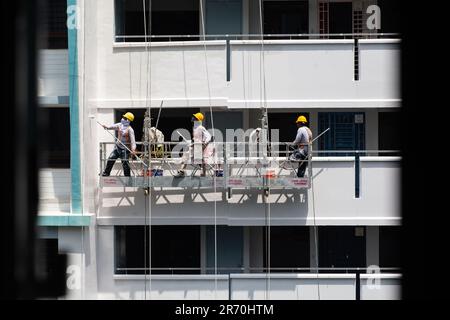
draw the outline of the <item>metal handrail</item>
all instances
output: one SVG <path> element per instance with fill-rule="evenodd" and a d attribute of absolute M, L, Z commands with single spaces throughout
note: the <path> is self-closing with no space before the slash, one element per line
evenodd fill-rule
<path fill-rule="evenodd" d="M 217 269 L 222 270 L 265 270 L 269 268 L 261 267 L 247 267 L 249 268 L 241 267 L 203 267 L 205 268 L 197 267 L 167 267 L 135 268 L 122 268 L 118 267 L 114 269 L 121 271 L 132 270 L 159 270 L 168 271 L 172 270 L 176 271 L 180 270 L 188 270 L 192 271 L 197 270 L 213 270 Z M 337 267 L 333 268 L 325 267 L 321 267 L 317 268 L 313 267 L 271 267 L 270 270 L 290 270 L 311 271 L 315 270 L 324 271 L 342 271 L 359 270 L 357 271 L 366 270 L 372 270 L 372 268 L 366 267 Z M 399 267 L 381 267 L 377 270 L 384 271 L 399 271 L 403 269 Z"/>
<path fill-rule="evenodd" d="M 169 39 L 169 43 L 173 38 L 190 40 L 195 39 L 195 40 L 208 39 L 218 40 L 222 39 L 229 40 L 249 40 L 245 38 L 255 38 L 260 41 L 261 37 L 261 34 L 207 34 L 205 35 L 197 34 L 195 35 L 124 35 L 115 35 L 115 40 L 122 39 Z M 340 38 L 351 39 L 365 37 L 370 38 L 375 37 L 380 38 L 400 38 L 401 34 L 399 33 L 377 33 L 311 33 L 289 34 L 263 34 L 263 38 L 278 38 L 282 37 L 291 39 L 296 38 L 315 38 L 319 39 L 330 38 Z"/>

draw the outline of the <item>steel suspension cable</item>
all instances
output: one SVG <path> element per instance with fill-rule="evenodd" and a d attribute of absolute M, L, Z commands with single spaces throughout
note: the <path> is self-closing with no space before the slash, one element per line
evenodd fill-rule
<path fill-rule="evenodd" d="M 144 251 L 145 249 L 144 257 L 145 265 L 147 265 L 147 260 L 148 258 L 149 281 L 149 294 L 151 299 L 152 288 L 151 255 L 151 247 L 152 241 L 151 237 L 152 233 L 151 227 L 152 209 L 151 201 L 152 197 L 151 178 L 150 179 L 151 171 L 151 158 L 150 145 L 143 146 L 147 154 L 148 164 L 147 170 L 144 167 L 144 173 L 147 177 L 147 186 L 145 194 L 144 192 L 145 206 L 144 229 Z M 150 0 L 142 0 L 143 8 L 144 36 L 146 59 L 146 92 L 145 105 L 151 122 L 151 43 L 151 12 L 152 2 Z M 147 300 L 147 268 L 146 268 L 144 278 L 145 282 L 144 289 L 145 287 L 144 299 Z M 147 22 L 146 10 L 147 12 L 146 3 L 148 1 L 149 1 L 149 5 L 148 12 L 150 21 Z M 148 226 L 148 249 L 147 246 L 147 224 Z M 150 37 L 148 37 L 147 31 L 149 29 Z M 148 49 L 150 44 L 150 50 Z"/>
<path fill-rule="evenodd" d="M 213 134 L 214 162 L 216 162 L 216 151 L 217 153 L 216 142 L 214 136 L 215 131 L 213 114 L 211 96 L 211 91 L 209 73 L 208 61 L 206 45 L 205 19 L 203 5 L 203 0 L 199 0 L 201 21 L 202 32 L 203 36 L 203 41 L 204 55 L 206 75 L 208 95 L 209 108 L 211 121 L 211 125 Z M 214 166 L 213 169 L 214 200 L 214 255 L 215 293 L 215 299 L 217 300 L 217 243 L 217 204 L 216 195 L 217 191 L 216 170 L 216 166 Z"/>

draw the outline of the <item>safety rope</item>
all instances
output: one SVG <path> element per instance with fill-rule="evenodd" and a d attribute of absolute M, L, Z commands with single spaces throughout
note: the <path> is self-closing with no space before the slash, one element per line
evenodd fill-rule
<path fill-rule="evenodd" d="M 148 258 L 149 281 L 149 286 L 150 300 L 151 298 L 152 289 L 151 258 L 151 246 L 152 242 L 151 235 L 151 227 L 152 210 L 151 201 L 152 197 L 151 193 L 152 189 L 150 184 L 152 179 L 150 178 L 151 172 L 151 158 L 150 145 L 145 146 L 148 158 L 148 168 L 143 170 L 147 177 L 147 187 L 144 198 L 145 199 L 144 238 L 144 250 L 145 272 L 144 299 L 147 300 L 147 260 Z M 146 65 L 146 93 L 145 104 L 151 122 L 151 47 L 149 51 L 149 43 L 151 46 L 151 12 L 152 2 L 149 0 L 149 6 L 148 11 L 150 20 L 147 24 L 146 7 L 146 0 L 142 0 L 143 6 L 144 37 L 146 57 L 147 58 Z M 150 37 L 148 40 L 147 29 L 147 25 L 149 28 Z M 147 247 L 147 224 L 148 226 L 148 250 Z M 148 102 L 150 97 L 150 104 Z"/>
<path fill-rule="evenodd" d="M 264 151 L 268 152 L 270 143 L 267 101 L 265 74 L 265 60 L 264 37 L 263 21 L 264 21 L 263 1 L 259 0 L 259 16 L 261 41 L 260 60 L 260 98 L 262 114 L 264 123 L 262 128 L 265 135 L 266 150 Z M 265 296 L 266 300 L 270 300 L 270 280 L 271 258 L 270 254 L 271 252 L 271 241 L 270 237 L 271 233 L 271 216 L 270 193 L 270 186 L 263 192 L 263 201 L 267 210 L 265 210 L 266 241 L 266 264 L 267 268 L 266 277 L 266 289 Z M 266 172 L 262 173 L 266 175 Z"/>
<path fill-rule="evenodd" d="M 214 151 L 213 155 L 216 159 L 216 153 L 217 152 L 216 143 L 214 136 L 215 131 L 213 114 L 211 98 L 211 93 L 209 73 L 207 52 L 206 45 L 206 38 L 205 23 L 203 5 L 203 0 L 199 0 L 200 9 L 201 23 L 203 38 L 204 55 L 206 75 L 207 82 L 208 96 L 209 107 L 211 122 L 211 126 L 213 134 L 213 145 Z M 216 176 L 216 171 L 217 167 L 215 163 L 213 170 L 213 174 L 214 196 L 214 255 L 215 293 L 215 299 L 217 300 L 217 243 L 217 204 L 216 195 L 217 191 Z M 213 162 L 217 162 L 215 158 Z"/>
<path fill-rule="evenodd" d="M 309 156 L 311 157 L 309 173 L 310 177 L 311 185 L 312 200 L 313 214 L 314 236 L 315 250 L 315 264 L 316 280 L 318 296 L 318 300 L 321 300 L 320 292 L 319 273 L 319 265 L 318 244 L 318 233 L 316 221 L 316 210 L 315 203 L 314 180 L 312 164 L 312 143 L 311 141 L 310 148 L 310 154 Z"/>

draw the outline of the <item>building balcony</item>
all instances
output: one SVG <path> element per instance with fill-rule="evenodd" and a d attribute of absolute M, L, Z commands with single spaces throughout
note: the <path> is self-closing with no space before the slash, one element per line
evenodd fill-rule
<path fill-rule="evenodd" d="M 368 274 L 362 273 L 359 277 L 354 273 L 337 274 L 293 273 L 289 274 L 277 273 L 273 274 L 247 273 L 216 275 L 154 275 L 150 276 L 138 275 L 114 275 L 114 293 L 98 293 L 98 299 L 144 299 L 144 295 L 147 299 L 182 300 L 186 299 L 191 300 L 213 299 L 228 300 L 353 300 L 395 300 L 401 298 L 401 274 L 397 273 Z M 143 282 L 147 281 L 148 288 L 151 279 L 151 287 L 145 295 L 143 288 Z"/>
<path fill-rule="evenodd" d="M 95 96 L 88 97 L 92 108 L 111 108 L 148 107 L 145 99 L 150 99 L 154 108 L 164 101 L 164 107 L 208 107 L 210 102 L 214 106 L 233 108 L 260 108 L 264 100 L 270 109 L 303 108 L 386 108 L 399 107 L 401 102 L 399 77 L 400 57 L 400 39 L 281 39 L 257 39 L 241 36 L 239 40 L 223 37 L 219 40 L 193 41 L 137 42 L 115 42 L 107 48 L 98 49 L 97 72 L 90 75 L 95 76 L 97 89 Z M 148 97 L 145 88 L 148 83 L 149 87 Z"/>

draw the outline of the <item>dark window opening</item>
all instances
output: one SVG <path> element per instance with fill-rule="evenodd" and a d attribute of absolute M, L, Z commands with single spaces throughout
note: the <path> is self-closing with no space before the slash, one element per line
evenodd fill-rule
<path fill-rule="evenodd" d="M 151 252 L 151 262 L 152 274 L 200 274 L 200 226 L 193 226 L 178 225 L 176 226 L 151 226 L 151 251 L 149 247 L 149 226 L 115 226 L 115 274 L 144 274 L 146 270 L 149 275 L 149 255 Z"/>
<path fill-rule="evenodd" d="M 385 33 L 400 33 L 400 23 L 401 19 L 399 19 L 400 15 L 400 10 L 401 6 L 398 1 L 386 0 L 378 0 L 377 3 L 380 8 L 381 20 L 381 30 L 377 30 L 378 32 Z"/>
<path fill-rule="evenodd" d="M 309 227 L 304 226 L 275 226 L 270 228 L 270 237 L 267 235 L 269 228 L 265 227 L 263 229 L 263 258 L 264 272 L 266 272 L 268 267 L 268 252 L 269 244 L 267 240 L 270 238 L 270 272 L 291 272 L 295 273 L 300 272 L 309 272 L 308 268 L 310 267 L 310 238 Z M 297 268 L 305 268 L 300 270 Z"/>
<path fill-rule="evenodd" d="M 344 226 L 332 227 L 326 226 L 328 227 L 319 227 L 318 231 L 319 255 L 319 268 L 341 268 L 335 272 L 351 272 L 353 268 L 366 268 L 366 239 L 365 228 L 363 227 Z M 332 271 L 334 270 L 323 270 L 324 273 Z"/>
<path fill-rule="evenodd" d="M 306 34 L 309 32 L 308 11 L 308 1 L 264 1 L 264 34 Z M 269 37 L 272 39 L 282 39 L 287 37 L 281 36 L 279 37 Z M 288 37 L 289 38 L 297 39 L 300 37 Z"/>
<path fill-rule="evenodd" d="M 40 14 L 41 24 L 40 28 L 43 36 L 43 40 L 42 44 L 44 49 L 68 49 L 67 18 L 67 0 L 47 0 L 46 5 L 40 6 L 41 11 Z"/>
<path fill-rule="evenodd" d="M 401 227 L 381 226 L 379 229 L 379 264 L 380 268 L 401 268 Z"/>
<path fill-rule="evenodd" d="M 401 136 L 399 130 L 401 122 L 400 112 L 380 112 L 378 115 L 378 150 L 401 150 Z M 399 154 L 384 153 L 380 155 L 388 156 L 389 155 L 397 155 Z"/>
<path fill-rule="evenodd" d="M 206 226 L 206 261 L 207 267 L 206 274 L 215 274 L 215 236 L 217 236 L 217 273 L 221 274 L 238 273 L 242 272 L 243 262 L 243 226 L 232 226 L 218 225 L 216 235 L 214 226 Z"/>
<path fill-rule="evenodd" d="M 55 107 L 47 108 L 41 107 L 39 110 L 39 114 L 44 125 L 42 127 L 42 137 L 39 141 L 41 152 L 41 167 L 48 168 L 70 168 L 70 115 L 69 108 L 65 107 Z"/>
<path fill-rule="evenodd" d="M 352 2 L 329 2 L 329 9 L 328 15 L 329 33 L 334 34 L 342 33 L 351 34 L 353 31 L 353 21 Z M 344 37 L 338 37 L 340 38 L 344 38 Z M 334 38 L 339 38 L 337 37 L 333 37 Z"/>
<path fill-rule="evenodd" d="M 303 113 L 295 112 L 283 113 L 270 112 L 268 115 L 268 124 L 270 130 L 278 129 L 279 139 L 280 142 L 290 142 L 294 141 L 297 133 L 298 129 L 296 122 L 297 116 L 304 115 L 307 119 L 307 126 L 310 127 L 310 118 L 308 112 L 301 112 Z M 273 139 L 272 134 L 269 138 Z M 314 131 L 312 135 L 315 135 Z"/>
<path fill-rule="evenodd" d="M 192 0 L 146 0 L 145 4 L 147 31 L 147 35 L 199 35 L 199 5 L 198 1 Z M 145 33 L 144 24 L 144 8 L 142 0 L 115 0 L 115 17 L 116 41 L 121 42 L 143 42 Z M 175 41 L 198 40 L 198 37 L 182 38 L 184 37 L 160 37 L 156 38 L 152 38 L 151 41 Z M 151 12 L 151 18 L 149 15 L 150 2 L 152 7 Z M 126 36 L 137 36 L 139 37 L 133 38 Z"/>

